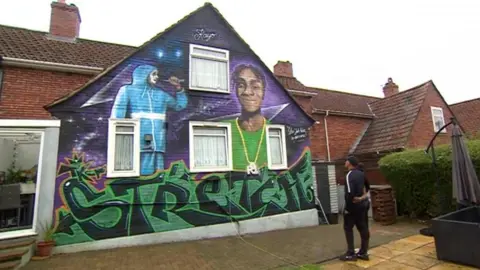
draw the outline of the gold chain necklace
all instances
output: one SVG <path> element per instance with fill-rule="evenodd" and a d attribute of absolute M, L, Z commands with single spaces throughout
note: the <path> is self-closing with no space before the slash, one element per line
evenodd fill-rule
<path fill-rule="evenodd" d="M 263 122 L 261 137 L 259 145 L 257 149 L 255 159 L 253 162 L 249 160 L 248 152 L 243 134 L 238 122 L 238 116 L 236 119 L 236 126 L 241 138 L 244 150 L 245 157 L 248 164 L 246 169 L 248 174 L 258 174 L 258 171 L 256 163 L 258 159 L 262 144 L 263 143 L 264 135 L 266 127 L 266 121 L 264 117 Z"/>

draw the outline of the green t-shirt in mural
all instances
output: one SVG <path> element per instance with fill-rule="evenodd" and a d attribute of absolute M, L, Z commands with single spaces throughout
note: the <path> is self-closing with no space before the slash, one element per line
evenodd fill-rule
<path fill-rule="evenodd" d="M 266 127 L 253 132 L 242 130 L 237 124 L 237 119 L 227 120 L 231 125 L 232 147 L 233 170 L 246 171 L 249 161 L 253 163 L 259 150 L 258 157 L 255 163 L 258 169 L 268 165 L 267 160 L 267 146 L 266 142 L 267 138 L 267 130 L 263 131 Z M 245 149 L 240 132 L 242 132 L 245 142 L 246 150 L 245 154 Z M 262 132 L 263 134 L 263 140 L 261 140 Z M 248 162 L 246 156 L 246 152 L 248 156 Z M 267 120 L 266 125 L 270 122 Z M 260 141 L 262 141 L 260 146 Z"/>

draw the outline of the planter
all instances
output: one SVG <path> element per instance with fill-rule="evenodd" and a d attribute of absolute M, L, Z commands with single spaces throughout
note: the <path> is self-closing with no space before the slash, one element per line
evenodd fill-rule
<path fill-rule="evenodd" d="M 432 229 L 435 241 L 436 250 L 438 259 L 476 267 L 480 269 L 480 207 L 473 206 L 438 217 L 432 220 Z"/>
<path fill-rule="evenodd" d="M 37 243 L 36 255 L 40 257 L 47 257 L 51 256 L 53 248 L 55 244 L 55 242 L 53 241 L 44 241 Z"/>

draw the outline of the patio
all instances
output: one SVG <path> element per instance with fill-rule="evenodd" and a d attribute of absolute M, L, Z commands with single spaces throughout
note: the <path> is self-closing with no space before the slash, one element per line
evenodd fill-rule
<path fill-rule="evenodd" d="M 433 237 L 428 237 L 420 235 L 414 235 L 409 237 L 394 241 L 371 249 L 370 254 L 370 261 L 342 262 L 337 260 L 326 263 L 319 269 L 328 270 L 339 270 L 380 269 L 402 269 L 409 270 L 428 269 L 435 270 L 458 269 L 458 270 L 477 269 L 469 267 L 441 261 L 437 260 Z"/>
<path fill-rule="evenodd" d="M 345 240 L 341 221 L 340 224 L 319 226 L 277 231 L 244 236 L 244 241 L 237 237 L 233 237 L 147 246 L 143 246 L 57 255 L 42 261 L 32 261 L 22 269 L 26 270 L 33 269 L 38 270 L 63 269 L 67 270 L 88 269 L 94 270 L 101 269 L 167 269 L 171 270 L 182 269 L 281 269 L 289 266 L 289 262 L 299 265 L 304 264 L 317 264 L 333 259 L 345 251 Z M 405 220 L 399 220 L 395 225 L 383 226 L 373 223 L 371 225 L 372 240 L 371 245 L 376 246 L 416 234 L 423 225 Z M 358 232 L 356 234 L 357 243 L 359 238 Z"/>

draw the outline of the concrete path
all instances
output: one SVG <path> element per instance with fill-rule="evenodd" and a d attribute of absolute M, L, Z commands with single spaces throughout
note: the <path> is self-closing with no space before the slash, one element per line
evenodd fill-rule
<path fill-rule="evenodd" d="M 276 231 L 246 236 L 242 239 L 238 237 L 232 237 L 177 243 L 135 247 L 57 255 L 42 261 L 32 261 L 22 269 L 29 270 L 81 270 L 114 269 L 118 270 L 131 269 L 167 269 L 172 270 L 179 269 L 183 270 L 192 269 L 198 270 L 203 269 L 281 269 L 293 264 L 317 264 L 335 258 L 344 252 L 346 247 L 342 226 L 342 223 L 334 225 L 322 225 L 313 227 Z M 387 226 L 371 224 L 371 246 L 373 247 L 412 235 L 417 234 L 422 225 L 405 221 L 400 221 L 393 225 Z M 359 237 L 358 232 L 355 239 L 359 245 Z"/>
<path fill-rule="evenodd" d="M 384 245 L 375 248 L 370 251 L 370 261 L 344 262 L 337 260 L 330 262 L 318 267 L 318 269 L 327 270 L 337 270 L 344 269 L 355 270 L 368 269 L 372 270 L 393 269 L 418 270 L 420 269 L 439 270 L 445 270 L 449 269 L 464 270 L 477 269 L 450 263 L 444 262 L 437 260 L 436 252 L 433 237 L 428 237 L 420 235 L 415 235 L 400 240 L 394 241 Z"/>

